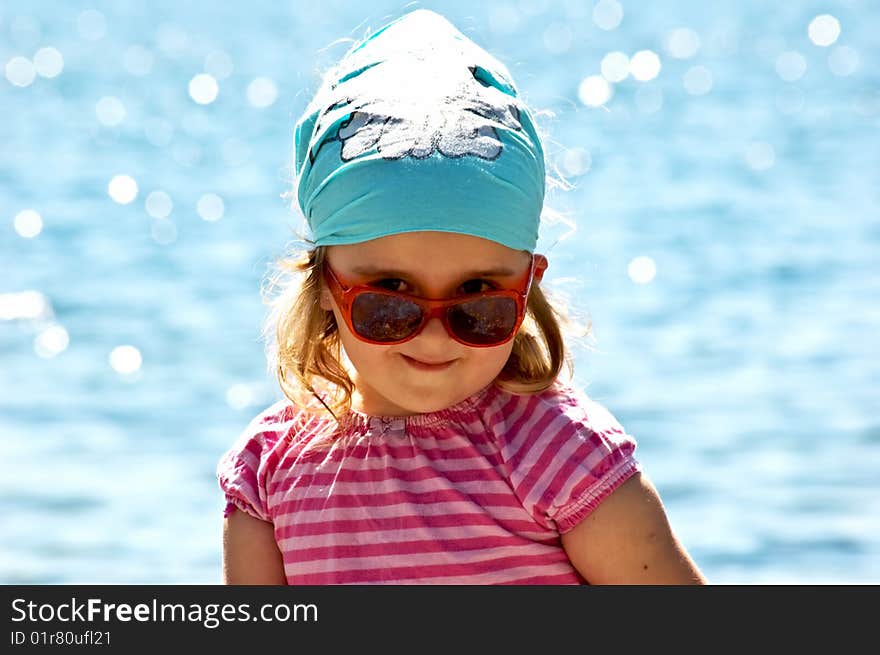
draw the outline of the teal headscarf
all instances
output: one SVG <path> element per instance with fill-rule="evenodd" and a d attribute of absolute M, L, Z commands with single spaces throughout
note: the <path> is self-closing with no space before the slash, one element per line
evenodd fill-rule
<path fill-rule="evenodd" d="M 543 149 L 531 117 L 504 66 L 437 13 L 419 9 L 393 21 L 350 50 L 329 74 L 295 128 L 295 162 L 297 178 L 297 201 L 310 226 L 315 245 L 354 244 L 390 234 L 426 230 L 462 233 L 487 238 L 512 248 L 535 251 L 545 186 Z"/>

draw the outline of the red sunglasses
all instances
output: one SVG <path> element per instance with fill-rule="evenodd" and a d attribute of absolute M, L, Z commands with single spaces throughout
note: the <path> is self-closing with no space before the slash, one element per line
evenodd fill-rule
<path fill-rule="evenodd" d="M 340 309 L 350 331 L 363 342 L 379 345 L 394 345 L 408 341 L 420 333 L 431 318 L 439 318 L 450 336 L 458 342 L 470 347 L 490 347 L 502 345 L 513 337 L 525 317 L 528 294 L 533 280 L 540 281 L 548 264 L 546 256 L 535 254 L 523 279 L 515 288 L 491 290 L 447 299 L 430 299 L 368 286 L 345 286 L 325 261 L 324 268 L 329 289 Z"/>

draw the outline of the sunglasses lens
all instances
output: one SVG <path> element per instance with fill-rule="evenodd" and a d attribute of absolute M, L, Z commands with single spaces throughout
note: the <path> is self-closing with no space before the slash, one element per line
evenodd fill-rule
<path fill-rule="evenodd" d="M 511 297 L 485 297 L 455 305 L 448 310 L 448 322 L 451 329 L 458 338 L 467 343 L 484 346 L 502 343 L 509 338 L 515 329 L 518 316 L 517 303 Z"/>
<path fill-rule="evenodd" d="M 357 295 L 352 304 L 351 317 L 355 332 L 366 339 L 378 342 L 393 342 L 401 340 L 413 334 L 422 322 L 422 310 L 417 304 L 402 298 L 381 294 L 363 293 Z"/>

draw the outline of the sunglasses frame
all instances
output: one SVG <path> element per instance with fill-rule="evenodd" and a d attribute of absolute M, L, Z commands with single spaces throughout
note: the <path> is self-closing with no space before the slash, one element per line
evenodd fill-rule
<path fill-rule="evenodd" d="M 324 263 L 325 281 L 342 314 L 348 328 L 355 337 L 366 343 L 386 346 L 397 345 L 411 340 L 420 334 L 428 322 L 433 318 L 440 319 L 448 335 L 457 342 L 469 347 L 478 348 L 496 347 L 507 343 L 515 336 L 525 317 L 529 292 L 534 281 L 540 282 L 548 265 L 547 258 L 539 254 L 533 254 L 524 278 L 514 288 L 498 289 L 444 299 L 433 299 L 362 285 L 347 285 L 341 281 L 325 259 Z M 393 341 L 379 341 L 371 339 L 357 332 L 353 323 L 352 310 L 355 299 L 365 293 L 387 296 L 408 301 L 418 306 L 421 310 L 421 320 L 418 326 L 405 338 Z M 465 341 L 457 336 L 449 323 L 447 309 L 460 304 L 471 302 L 486 297 L 509 297 L 516 303 L 517 313 L 516 321 L 510 333 L 504 340 L 487 344 L 478 344 Z"/>

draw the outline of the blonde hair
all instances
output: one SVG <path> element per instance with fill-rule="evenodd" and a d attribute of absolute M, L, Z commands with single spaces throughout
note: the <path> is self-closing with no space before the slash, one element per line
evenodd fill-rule
<path fill-rule="evenodd" d="M 342 362 L 343 353 L 334 312 L 321 308 L 322 273 L 326 247 L 313 247 L 282 257 L 277 263 L 277 269 L 264 288 L 270 310 L 263 330 L 270 370 L 274 369 L 282 391 L 291 402 L 304 409 L 316 409 L 315 399 L 336 419 L 350 409 L 355 386 Z M 512 351 L 505 365 L 494 381 L 497 386 L 512 393 L 527 394 L 543 391 L 554 383 L 565 367 L 571 375 L 573 364 L 564 344 L 563 327 L 568 325 L 566 315 L 549 300 L 539 285 L 534 283 L 528 296 L 526 317 L 514 338 Z"/>

